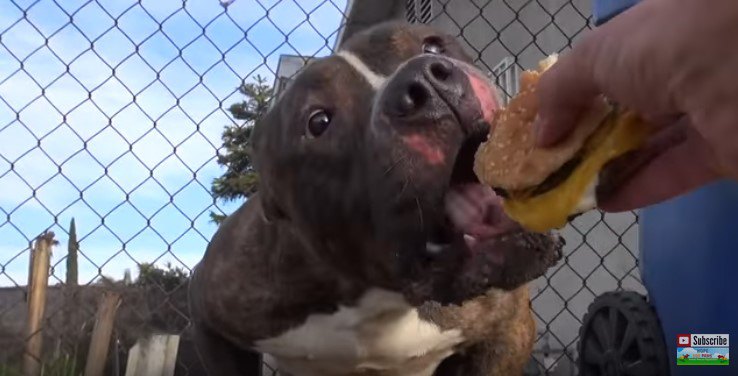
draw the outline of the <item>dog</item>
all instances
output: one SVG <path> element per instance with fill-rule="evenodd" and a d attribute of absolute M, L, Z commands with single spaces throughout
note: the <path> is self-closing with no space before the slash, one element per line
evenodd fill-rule
<path fill-rule="evenodd" d="M 192 275 L 189 294 L 195 344 L 210 376 L 243 375 L 243 362 L 254 352 L 270 354 L 277 362 L 281 374 L 296 376 L 341 376 L 520 375 L 531 354 L 535 333 L 527 283 L 543 274 L 561 258 L 562 238 L 552 234 L 528 233 L 505 215 L 494 191 L 479 184 L 472 170 L 475 149 L 486 139 L 494 110 L 500 106 L 499 94 L 454 38 L 425 25 L 385 22 L 352 36 L 336 54 L 312 62 L 295 78 L 252 132 L 253 160 L 260 177 L 258 191 L 222 223 Z"/>

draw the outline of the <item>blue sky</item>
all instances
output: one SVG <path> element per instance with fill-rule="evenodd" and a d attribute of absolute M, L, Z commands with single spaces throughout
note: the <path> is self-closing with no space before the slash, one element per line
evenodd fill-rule
<path fill-rule="evenodd" d="M 29 241 L 47 228 L 55 232 L 61 244 L 54 252 L 52 284 L 64 278 L 68 223 L 75 217 L 80 241 L 80 283 L 88 283 L 99 273 L 120 279 L 126 267 L 135 273 L 136 262 L 168 262 L 189 268 L 197 263 L 215 229 L 207 214 L 216 207 L 208 191 L 212 179 L 223 172 L 214 161 L 223 126 L 233 122 L 225 108 L 242 98 L 234 91 L 240 82 L 260 74 L 272 80 L 280 54 L 325 55 L 331 51 L 347 0 L 235 0 L 226 12 L 217 0 L 177 0 L 19 1 L 0 1 L 0 286 L 26 284 Z M 216 205 L 221 211 L 232 212 L 241 202 Z"/>

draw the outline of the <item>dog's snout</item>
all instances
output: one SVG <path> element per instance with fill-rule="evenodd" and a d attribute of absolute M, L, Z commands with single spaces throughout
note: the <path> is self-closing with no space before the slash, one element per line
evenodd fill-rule
<path fill-rule="evenodd" d="M 387 89 L 390 94 L 387 100 L 387 104 L 395 109 L 395 114 L 402 116 L 410 116 L 420 113 L 428 113 L 438 104 L 433 101 L 446 99 L 451 93 L 458 94 L 462 92 L 462 76 L 449 60 L 430 55 L 416 58 L 410 61 L 396 76 L 393 81 Z"/>
<path fill-rule="evenodd" d="M 373 111 L 378 114 L 377 119 L 384 119 L 381 124 L 403 130 L 412 129 L 412 131 L 442 129 L 457 129 L 467 135 L 487 134 L 489 130 L 488 125 L 497 106 L 496 94 L 495 90 L 481 72 L 465 62 L 441 55 L 423 54 L 410 59 L 391 76 L 378 94 Z"/>

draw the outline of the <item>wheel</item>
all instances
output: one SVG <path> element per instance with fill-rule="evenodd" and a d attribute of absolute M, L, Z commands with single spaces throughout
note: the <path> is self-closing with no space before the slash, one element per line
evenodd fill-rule
<path fill-rule="evenodd" d="M 635 292 L 622 291 L 605 293 L 595 299 L 585 315 L 580 330 L 580 337 L 578 349 L 579 356 L 578 363 L 581 376 L 666 376 L 670 375 L 667 350 L 660 323 L 655 312 L 644 296 Z"/>

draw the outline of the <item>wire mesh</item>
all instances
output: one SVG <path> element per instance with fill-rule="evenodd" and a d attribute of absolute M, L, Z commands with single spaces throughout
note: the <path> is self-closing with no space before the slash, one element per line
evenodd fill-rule
<path fill-rule="evenodd" d="M 346 24 L 364 16 L 364 26 L 380 20 L 354 11 L 363 0 L 199 0 L 175 1 L 139 0 L 9 0 L 0 6 L 0 305 L 0 367 L 12 367 L 23 350 L 30 249 L 36 235 L 53 229 L 61 243 L 52 256 L 48 305 L 44 323 L 44 364 L 50 367 L 65 354 L 84 356 L 100 290 L 116 289 L 125 295 L 114 333 L 115 339 L 109 372 L 120 372 L 125 362 L 125 352 L 142 333 L 161 331 L 186 335 L 189 323 L 186 305 L 186 276 L 201 256 L 216 227 L 210 216 L 231 212 L 242 200 L 219 200 L 212 195 L 212 181 L 223 173 L 217 155 L 224 152 L 222 136 L 225 126 L 243 126 L 228 107 L 244 100 L 239 86 L 265 76 L 277 94 L 309 59 L 328 55 L 336 47 Z M 533 306 L 539 331 L 534 355 L 536 374 L 575 375 L 576 344 L 582 317 L 593 297 L 613 289 L 644 291 L 637 268 L 637 214 L 631 213 L 612 215 L 593 212 L 578 218 L 562 232 L 567 242 L 564 261 L 533 283 Z M 589 0 L 410 0 L 392 2 L 390 17 L 431 24 L 456 37 L 509 96 L 515 93 L 517 74 L 550 53 L 564 51 L 591 26 Z M 176 374 L 200 374 L 200 367 L 190 349 L 181 348 Z M 77 277 L 69 277 L 68 248 L 77 250 Z"/>

